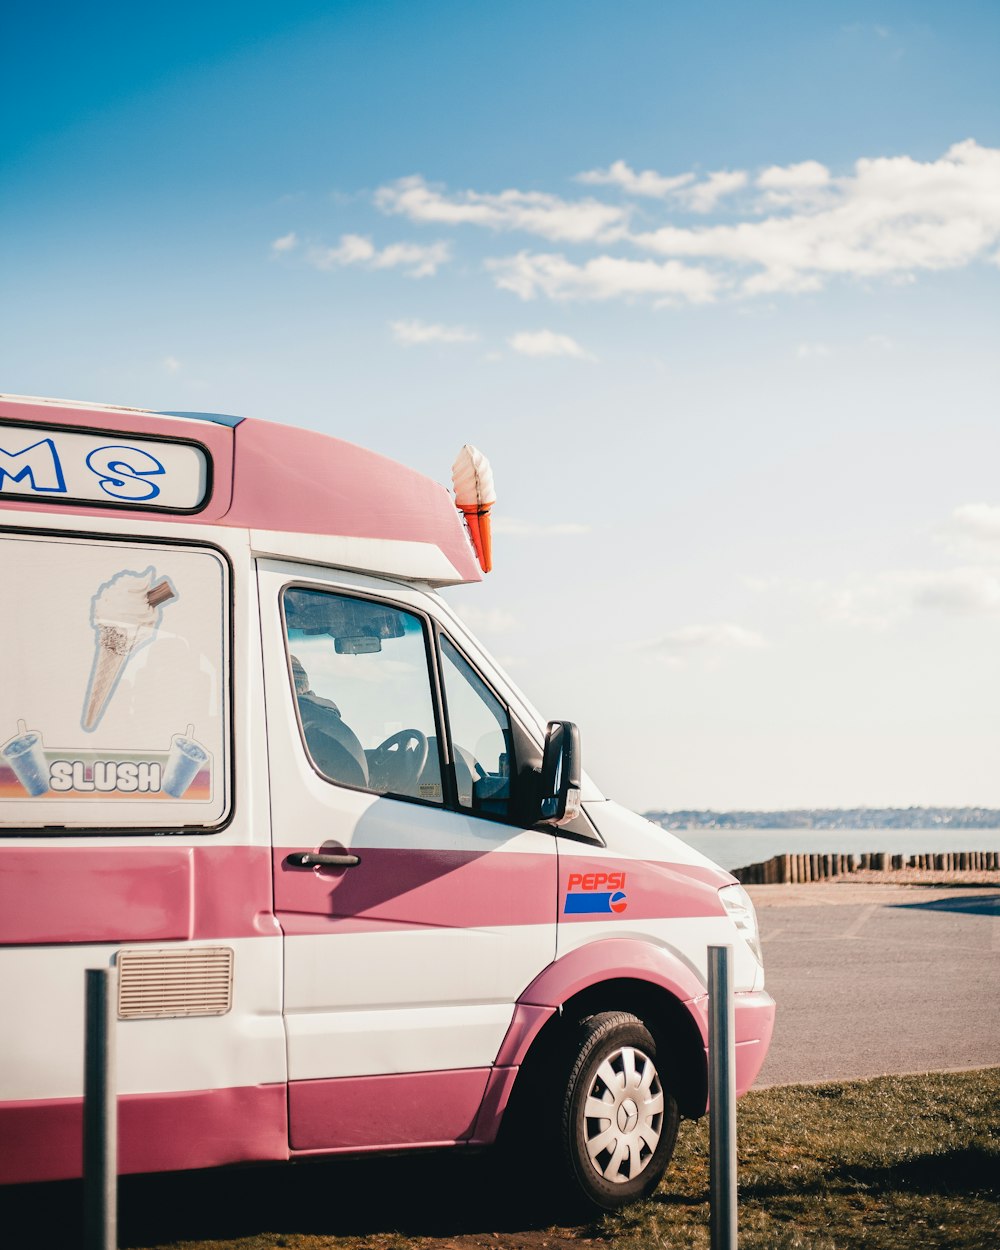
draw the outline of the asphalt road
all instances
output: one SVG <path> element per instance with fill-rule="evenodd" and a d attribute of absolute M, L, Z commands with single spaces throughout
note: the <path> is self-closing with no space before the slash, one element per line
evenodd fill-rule
<path fill-rule="evenodd" d="M 833 883 L 801 886 L 750 886 L 761 925 L 767 988 L 778 1003 L 773 1040 L 757 1085 L 773 1085 L 901 1073 L 1000 1065 L 1000 888 L 939 888 L 871 884 Z"/>

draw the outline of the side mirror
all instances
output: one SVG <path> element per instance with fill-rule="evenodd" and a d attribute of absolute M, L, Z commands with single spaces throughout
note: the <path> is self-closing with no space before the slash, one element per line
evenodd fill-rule
<path fill-rule="evenodd" d="M 547 727 L 540 783 L 540 821 L 559 826 L 571 823 L 581 812 L 581 754 L 579 730 L 575 723 L 564 721 L 550 721 Z"/>

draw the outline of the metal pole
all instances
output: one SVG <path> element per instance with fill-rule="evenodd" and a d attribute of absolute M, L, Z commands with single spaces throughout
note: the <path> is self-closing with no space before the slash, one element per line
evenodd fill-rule
<path fill-rule="evenodd" d="M 708 947 L 710 1134 L 710 1250 L 737 1250 L 737 1155 L 736 1122 L 735 1021 L 732 973 L 732 946 Z"/>
<path fill-rule="evenodd" d="M 83 1157 L 84 1203 L 84 1250 L 117 1250 L 117 1100 L 115 1058 L 115 1033 L 117 1017 L 117 970 L 109 968 L 86 970 Z"/>

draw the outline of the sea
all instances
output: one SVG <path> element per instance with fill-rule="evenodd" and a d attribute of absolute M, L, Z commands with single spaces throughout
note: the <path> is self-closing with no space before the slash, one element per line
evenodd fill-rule
<path fill-rule="evenodd" d="M 727 870 L 763 862 L 775 855 L 789 853 L 843 853 L 887 852 L 897 854 L 940 853 L 951 851 L 1000 851 L 1000 829 L 835 829 L 738 829 L 685 829 L 669 831 Z"/>

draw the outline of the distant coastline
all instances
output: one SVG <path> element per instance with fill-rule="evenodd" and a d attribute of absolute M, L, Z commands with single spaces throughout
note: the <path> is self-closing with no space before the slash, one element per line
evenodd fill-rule
<path fill-rule="evenodd" d="M 954 808 L 940 807 L 880 808 L 860 807 L 845 809 L 800 809 L 769 811 L 655 810 L 644 813 L 647 819 L 667 830 L 684 830 L 839 829 L 929 829 L 960 830 L 1000 828 L 1000 809 L 977 807 Z"/>

